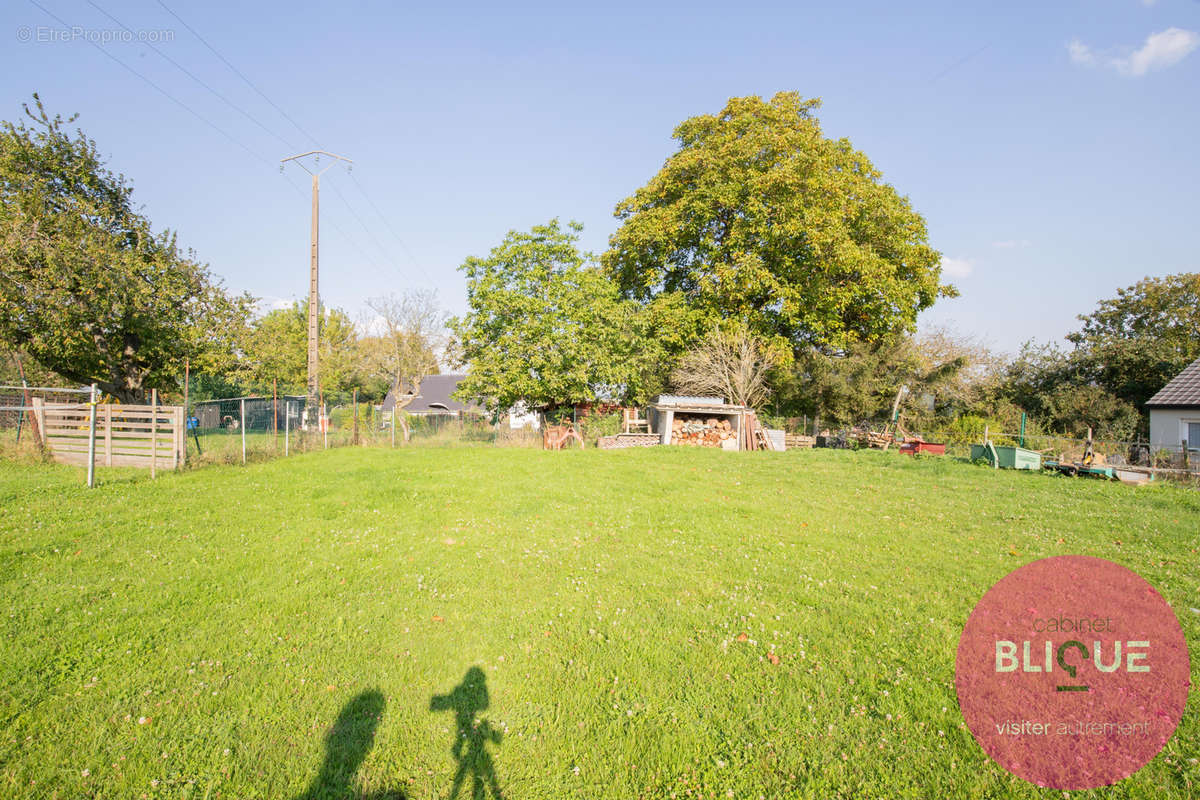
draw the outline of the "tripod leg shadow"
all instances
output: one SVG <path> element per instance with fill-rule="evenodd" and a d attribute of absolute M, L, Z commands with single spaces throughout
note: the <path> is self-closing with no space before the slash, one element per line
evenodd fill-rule
<path fill-rule="evenodd" d="M 430 712 L 454 711 L 457 727 L 455 741 L 451 750 L 459 765 L 451 786 L 449 800 L 457 800 L 464 783 L 469 776 L 471 780 L 471 800 L 486 800 L 489 790 L 493 800 L 503 800 L 492 757 L 487 748 L 488 744 L 500 745 L 502 732 L 492 728 L 486 718 L 476 720 L 476 715 L 488 708 L 489 698 L 484 671 L 477 667 L 472 667 L 466 673 L 462 682 L 447 694 L 434 696 L 430 702 Z"/>

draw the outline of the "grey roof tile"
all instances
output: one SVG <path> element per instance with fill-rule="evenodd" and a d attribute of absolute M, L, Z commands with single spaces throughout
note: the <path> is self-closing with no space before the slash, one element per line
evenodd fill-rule
<path fill-rule="evenodd" d="M 1148 401 L 1145 405 L 1152 407 L 1200 406 L 1200 359 L 1197 359 L 1174 378 Z"/>

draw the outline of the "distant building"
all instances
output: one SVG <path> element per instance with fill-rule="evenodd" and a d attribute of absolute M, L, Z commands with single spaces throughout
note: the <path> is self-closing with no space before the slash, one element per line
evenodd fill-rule
<path fill-rule="evenodd" d="M 1174 378 L 1146 403 L 1150 417 L 1150 436 L 1152 448 L 1162 448 L 1179 449 L 1186 440 L 1188 449 L 1200 451 L 1200 359 L 1197 359 Z"/>
<path fill-rule="evenodd" d="M 541 416 L 539 412 L 535 410 L 529 410 L 523 400 L 519 401 L 509 409 L 507 414 L 509 426 L 512 430 L 517 430 L 528 427 L 533 430 L 537 430 L 540 428 Z"/>
<path fill-rule="evenodd" d="M 482 407 L 469 403 L 465 404 L 452 397 L 459 384 L 466 376 L 462 374 L 439 374 L 425 377 L 420 384 L 419 394 L 406 406 L 402 406 L 403 411 L 411 415 L 434 416 L 460 416 L 486 413 Z M 386 416 L 391 414 L 396 403 L 395 388 L 387 394 L 381 409 Z"/>

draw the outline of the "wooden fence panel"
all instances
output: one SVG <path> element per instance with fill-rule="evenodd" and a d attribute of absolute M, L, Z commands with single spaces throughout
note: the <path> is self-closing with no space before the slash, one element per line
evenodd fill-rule
<path fill-rule="evenodd" d="M 178 406 L 132 406 L 105 404 L 97 408 L 96 433 L 96 464 L 103 466 L 128 466 L 144 468 L 177 468 L 182 465 L 186 443 L 183 408 Z M 43 441 L 56 461 L 86 466 L 89 446 L 90 411 L 85 404 L 60 404 L 40 403 L 35 398 L 35 412 Z"/>

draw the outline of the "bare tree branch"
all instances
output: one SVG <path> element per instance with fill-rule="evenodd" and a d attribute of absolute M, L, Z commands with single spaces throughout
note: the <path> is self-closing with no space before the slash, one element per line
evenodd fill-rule
<path fill-rule="evenodd" d="M 743 329 L 724 331 L 717 329 L 710 333 L 706 339 L 685 355 L 672 375 L 672 382 L 676 390 L 688 394 L 721 396 L 728 402 L 754 408 L 759 407 L 772 392 L 767 382 L 767 373 L 779 363 L 779 357 Z"/>
<path fill-rule="evenodd" d="M 404 430 L 404 439 L 408 440 L 408 427 L 401 412 L 419 395 L 421 383 L 426 376 L 437 373 L 447 346 L 446 314 L 437 302 L 436 293 L 432 291 L 409 290 L 401 294 L 391 294 L 367 300 L 367 305 L 373 315 L 366 324 L 369 334 L 362 339 L 364 369 L 369 373 L 387 380 L 396 400 L 392 417 Z"/>

